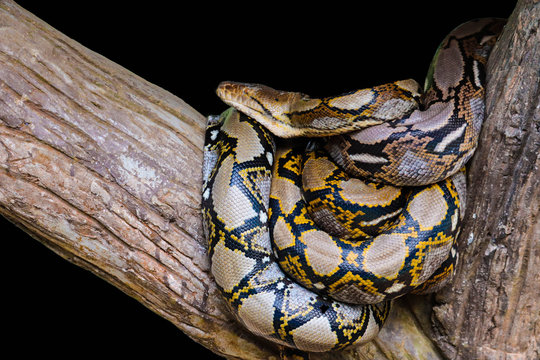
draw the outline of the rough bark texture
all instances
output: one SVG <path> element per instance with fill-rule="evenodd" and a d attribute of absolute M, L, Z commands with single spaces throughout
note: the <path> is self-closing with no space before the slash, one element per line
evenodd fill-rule
<path fill-rule="evenodd" d="M 488 65 L 488 89 L 486 104 L 488 116 L 483 126 L 479 147 L 470 166 L 467 218 L 461 232 L 461 263 L 454 283 L 437 297 L 441 304 L 434 308 L 438 344 L 449 358 L 472 359 L 540 359 L 540 303 L 537 298 L 540 293 L 540 228 L 539 215 L 540 193 L 540 28 L 540 1 L 524 0 L 519 2 L 493 52 Z"/>
<path fill-rule="evenodd" d="M 0 213 L 64 258 L 98 275 L 168 320 L 200 344 L 230 359 L 277 359 L 278 348 L 249 334 L 231 318 L 211 278 L 201 226 L 200 207 L 201 164 L 205 118 L 178 98 L 64 36 L 11 1 L 0 1 Z M 539 358 L 540 307 L 535 299 L 540 292 L 538 281 L 540 262 L 538 210 L 540 126 L 538 83 L 540 55 L 538 33 L 540 9 L 537 1 L 520 1 L 491 59 L 487 107 L 490 114 L 485 124 L 480 147 L 471 166 L 468 219 L 461 233 L 462 255 L 455 284 L 438 295 L 433 313 L 430 297 L 407 297 L 396 302 L 389 320 L 377 340 L 363 347 L 338 353 L 313 355 L 313 359 L 422 359 Z"/>

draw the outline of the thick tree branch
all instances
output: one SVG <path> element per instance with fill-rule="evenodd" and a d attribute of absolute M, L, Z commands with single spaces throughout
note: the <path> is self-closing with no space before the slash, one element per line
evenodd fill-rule
<path fill-rule="evenodd" d="M 91 271 L 140 301 L 158 314 L 168 319 L 193 338 L 216 351 L 235 348 L 229 343 L 247 343 L 237 351 L 264 354 L 267 350 L 239 337 L 221 302 L 208 272 L 208 262 L 201 230 L 200 207 L 201 165 L 205 118 L 175 96 L 149 83 L 66 37 L 10 1 L 1 1 L 0 6 L 0 155 L 0 213 L 65 258 Z"/>
<path fill-rule="evenodd" d="M 229 358 L 246 359 L 268 359 L 278 357 L 278 348 L 248 333 L 234 321 L 223 303 L 211 276 L 201 227 L 200 208 L 201 166 L 205 118 L 177 97 L 146 81 L 68 38 L 10 1 L 0 2 L 0 213 L 64 258 L 98 275 L 173 323 L 193 339 L 215 352 Z M 432 330 L 430 297 L 411 297 L 397 301 L 390 318 L 377 340 L 363 347 L 339 353 L 314 355 L 316 359 L 396 359 L 405 357 L 439 359 L 444 356 L 462 358 L 512 353 L 534 356 L 534 341 L 538 339 L 538 306 L 530 289 L 538 272 L 538 135 L 538 82 L 534 83 L 534 62 L 539 60 L 537 29 L 525 16 L 539 16 L 538 2 L 527 0 L 519 3 L 492 63 L 488 107 L 491 113 L 483 133 L 482 146 L 472 166 L 472 190 L 468 215 L 478 221 L 469 221 L 462 232 L 461 240 L 472 244 L 464 250 L 456 284 L 440 296 L 434 314 L 436 327 Z M 530 329 L 513 330 L 517 321 L 526 321 Z"/>
<path fill-rule="evenodd" d="M 540 72 L 540 2 L 536 0 L 521 0 L 518 4 L 490 57 L 488 68 L 488 90 L 486 101 L 488 117 L 483 126 L 479 147 L 470 167 L 467 218 L 461 232 L 461 263 L 454 283 L 439 295 L 440 305 L 435 307 L 434 316 L 439 334 L 437 341 L 447 357 L 465 359 L 527 359 L 540 358 L 540 303 L 537 298 L 540 293 L 540 222 L 539 215 L 540 193 Z"/>

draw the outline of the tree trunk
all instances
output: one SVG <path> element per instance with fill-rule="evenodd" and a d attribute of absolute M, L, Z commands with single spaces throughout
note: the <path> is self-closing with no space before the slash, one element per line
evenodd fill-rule
<path fill-rule="evenodd" d="M 460 236 L 462 261 L 453 284 L 437 295 L 439 304 L 434 308 L 435 340 L 449 358 L 471 359 L 540 359 L 540 284 L 537 280 L 540 276 L 540 228 L 539 215 L 540 193 L 540 32 L 540 2 L 536 0 L 519 1 L 488 62 L 488 90 L 486 98 L 487 118 L 484 123 L 478 148 L 469 170 L 469 183 L 468 208 Z"/>
<path fill-rule="evenodd" d="M 200 198 L 202 152 L 206 119 L 183 101 L 64 36 L 11 1 L 0 1 L 0 214 L 69 261 L 98 275 L 173 323 L 193 339 L 218 354 L 231 359 L 277 359 L 279 348 L 246 332 L 229 314 L 211 277 L 201 225 Z M 538 1 L 520 0 L 490 60 L 487 103 L 488 117 L 483 127 L 481 144 L 471 164 L 467 219 L 460 234 L 461 256 L 455 281 L 435 298 L 411 296 L 398 300 L 378 338 L 367 346 L 331 354 L 313 354 L 312 359 L 483 359 L 539 359 L 540 305 L 535 300 L 540 291 L 537 279 L 540 274 L 539 224 L 538 220 L 540 128 L 538 74 L 540 54 L 539 34 L 540 8 Z"/>

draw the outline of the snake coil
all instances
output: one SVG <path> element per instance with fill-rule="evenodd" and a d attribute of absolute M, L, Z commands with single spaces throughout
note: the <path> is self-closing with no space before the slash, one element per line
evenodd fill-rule
<path fill-rule="evenodd" d="M 391 300 L 410 292 L 423 293 L 436 291 L 446 284 L 454 272 L 458 256 L 456 240 L 464 207 L 465 184 L 463 167 L 475 150 L 484 113 L 485 69 L 487 57 L 505 21 L 491 18 L 471 21 L 456 28 L 444 39 L 436 53 L 427 76 L 424 92 L 420 96 L 416 82 L 405 80 L 322 99 L 315 99 L 300 93 L 278 91 L 262 85 L 223 82 L 216 92 L 231 107 L 218 117 L 208 117 L 203 172 L 203 216 L 213 276 L 231 310 L 251 332 L 282 345 L 310 352 L 330 351 L 367 342 L 377 335 L 389 313 Z M 321 137 L 324 145 L 306 153 L 306 137 Z"/>

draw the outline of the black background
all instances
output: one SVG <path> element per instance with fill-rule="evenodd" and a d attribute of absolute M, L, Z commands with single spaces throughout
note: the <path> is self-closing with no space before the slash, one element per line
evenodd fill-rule
<path fill-rule="evenodd" d="M 221 80 L 263 83 L 278 89 L 300 91 L 313 96 L 327 96 L 400 79 L 413 78 L 422 83 L 435 49 L 447 33 L 462 22 L 478 17 L 509 17 L 515 1 L 439 1 L 311 2 L 301 6 L 293 2 L 252 2 L 235 5 L 228 3 L 154 1 L 141 3 L 126 1 L 21 1 L 17 3 L 68 36 L 153 83 L 177 95 L 204 115 L 221 113 L 226 107 L 213 93 Z M 187 337 L 171 324 L 96 276 L 67 262 L 0 217 L 0 226 L 4 257 L 3 271 L 4 311 L 4 353 L 15 351 L 17 358 L 29 355 L 53 356 L 57 358 L 79 358 L 82 353 L 90 357 L 102 355 L 141 358 L 145 356 L 179 358 L 198 356 L 204 359 L 219 358 Z"/>

